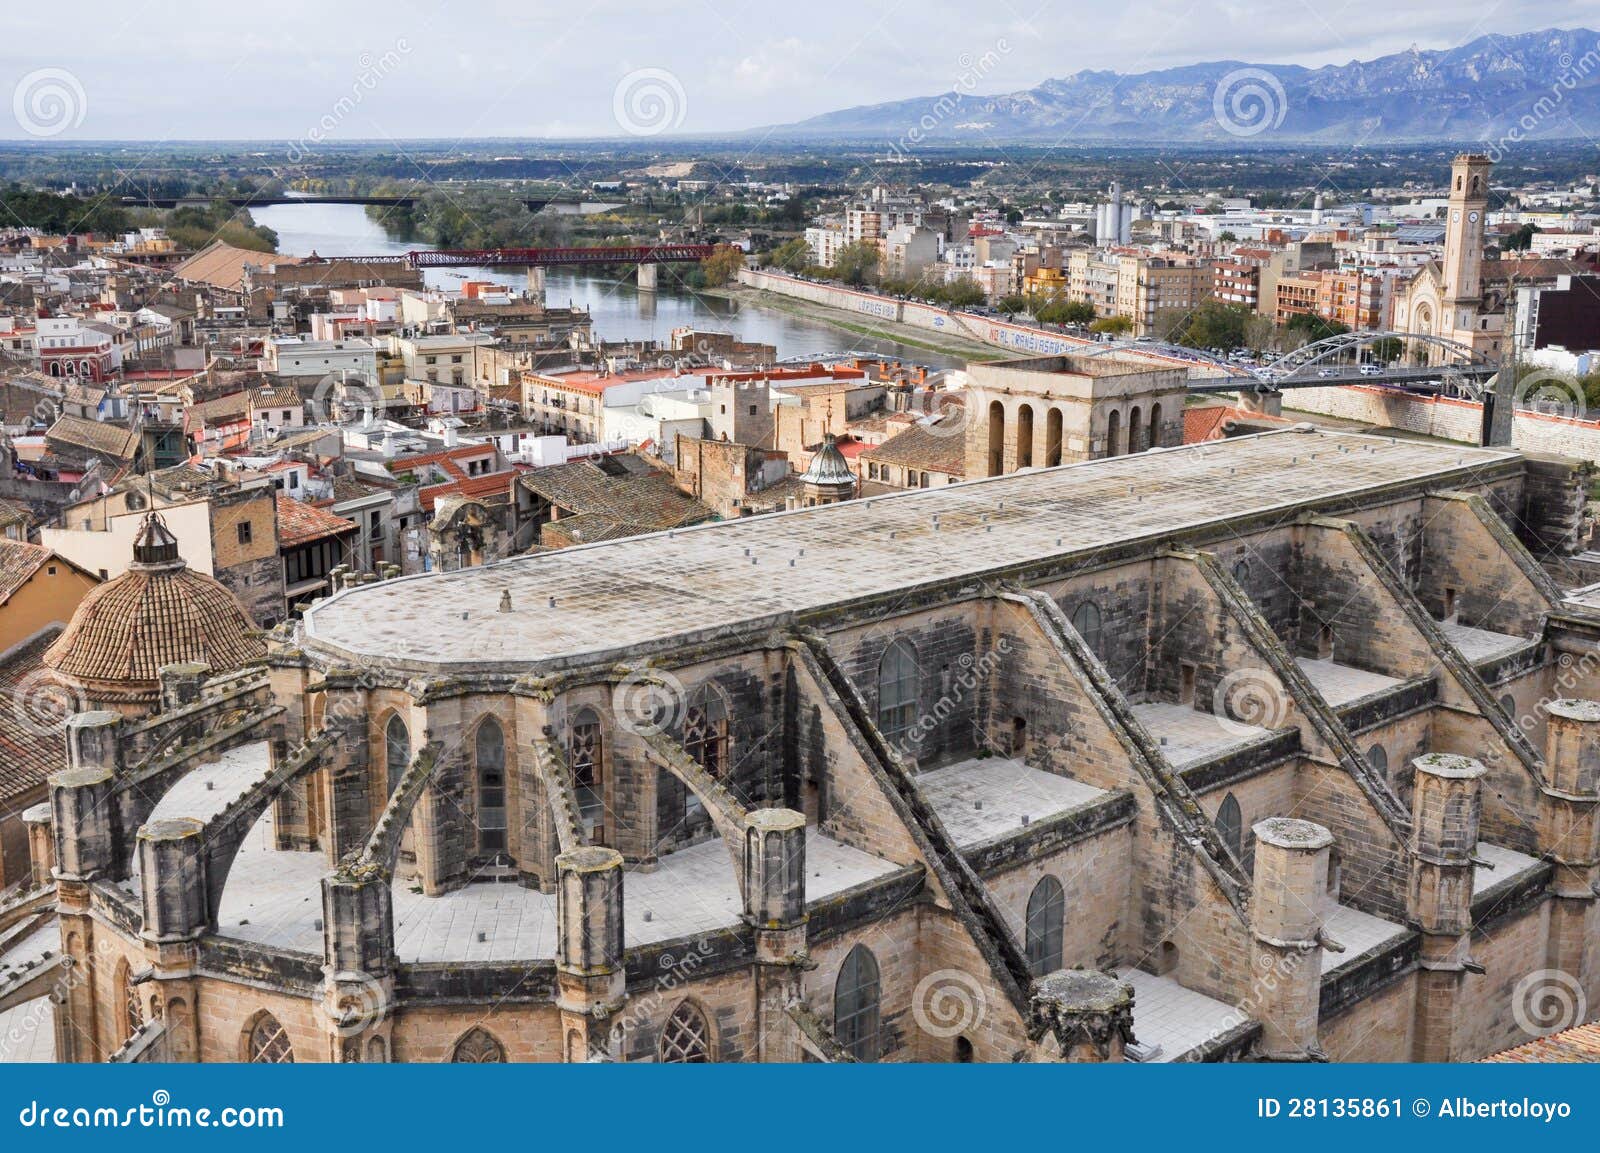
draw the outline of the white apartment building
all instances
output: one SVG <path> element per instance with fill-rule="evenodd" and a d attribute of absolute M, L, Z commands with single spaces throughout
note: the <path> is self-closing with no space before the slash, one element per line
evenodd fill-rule
<path fill-rule="evenodd" d="M 368 380 L 377 379 L 377 346 L 371 341 L 358 338 L 334 341 L 316 341 L 297 336 L 272 337 L 265 346 L 262 365 L 264 371 L 287 377 L 320 377 L 328 375 L 346 375 Z"/>

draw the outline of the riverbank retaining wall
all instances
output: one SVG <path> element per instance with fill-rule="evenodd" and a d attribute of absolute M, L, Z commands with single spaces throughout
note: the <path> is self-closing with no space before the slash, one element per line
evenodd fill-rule
<path fill-rule="evenodd" d="M 1447 397 L 1427 397 L 1376 386 L 1349 385 L 1285 391 L 1284 408 L 1378 425 L 1476 445 L 1481 437 L 1482 406 L 1479 402 Z M 1558 454 L 1593 461 L 1600 460 L 1600 420 L 1587 415 L 1567 416 L 1520 410 L 1513 416 L 1512 446 L 1523 451 Z"/>

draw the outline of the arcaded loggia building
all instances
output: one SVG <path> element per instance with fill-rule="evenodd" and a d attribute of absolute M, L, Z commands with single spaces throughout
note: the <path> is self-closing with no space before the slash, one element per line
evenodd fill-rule
<path fill-rule="evenodd" d="M 1600 1004 L 1597 814 L 1600 809 L 1600 606 L 1580 592 L 1587 470 L 1502 452 L 1297 428 L 532 555 L 465 571 L 352 584 L 242 658 L 226 612 L 167 608 L 173 659 L 128 689 L 103 664 L 66 732 L 68 762 L 33 820 L 41 886 L 0 909 L 9 941 L 24 915 L 49 919 L 51 957 L 13 963 L 0 984 L 0 1010 L 48 1020 L 56 1057 L 74 1061 L 1468 1061 L 1528 1040 Z M 152 530 L 136 572 L 147 586 L 169 584 L 182 565 Z M 96 619 L 100 650 L 130 652 L 114 621 Z"/>

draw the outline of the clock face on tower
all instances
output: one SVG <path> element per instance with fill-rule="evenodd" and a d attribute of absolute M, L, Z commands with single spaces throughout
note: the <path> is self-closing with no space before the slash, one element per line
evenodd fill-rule
<path fill-rule="evenodd" d="M 1459 210 L 1453 212 L 1452 217 L 1453 222 L 1459 223 L 1461 219 L 1461 214 Z"/>
<path fill-rule="evenodd" d="M 1476 210 L 1469 213 L 1468 218 L 1469 223 L 1476 224 L 1479 219 L 1479 214 Z"/>

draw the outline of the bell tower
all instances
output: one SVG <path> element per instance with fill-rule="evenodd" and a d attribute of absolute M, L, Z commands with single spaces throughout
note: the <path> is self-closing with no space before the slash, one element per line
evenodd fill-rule
<path fill-rule="evenodd" d="M 1486 155 L 1462 154 L 1453 160 L 1442 274 L 1442 304 L 1448 313 L 1448 326 L 1460 330 L 1472 330 L 1474 316 L 1481 301 L 1481 268 L 1490 173 L 1493 163 Z"/>

